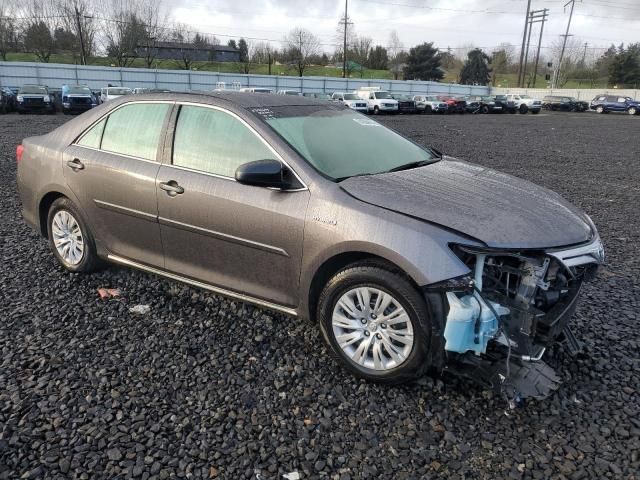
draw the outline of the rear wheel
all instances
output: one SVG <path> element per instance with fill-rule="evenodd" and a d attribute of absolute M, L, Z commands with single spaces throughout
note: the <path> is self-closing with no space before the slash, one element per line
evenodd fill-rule
<path fill-rule="evenodd" d="M 526 114 L 528 111 L 528 106 L 525 104 L 521 104 L 519 108 L 519 112 L 522 114 Z"/>
<path fill-rule="evenodd" d="M 430 105 L 426 105 L 428 106 L 425 106 L 424 113 L 427 114 L 432 114 L 433 112 L 432 107 Z"/>
<path fill-rule="evenodd" d="M 344 368 L 357 376 L 380 383 L 395 384 L 413 380 L 424 374 L 428 366 L 427 354 L 431 331 L 431 321 L 425 299 L 404 276 L 377 265 L 363 263 L 349 266 L 332 277 L 323 290 L 318 305 L 317 315 L 322 333 L 332 355 Z"/>
<path fill-rule="evenodd" d="M 59 263 L 67 270 L 73 272 L 90 272 L 96 270 L 99 266 L 100 262 L 96 252 L 95 242 L 89 229 L 75 205 L 68 198 L 62 197 L 53 202 L 48 213 L 48 234 L 50 246 Z"/>

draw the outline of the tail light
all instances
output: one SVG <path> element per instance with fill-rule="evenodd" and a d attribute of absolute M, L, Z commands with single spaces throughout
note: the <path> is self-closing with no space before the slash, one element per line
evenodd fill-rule
<path fill-rule="evenodd" d="M 22 159 L 24 148 L 22 144 L 21 144 L 16 147 L 16 156 L 17 162 L 20 162 Z"/>

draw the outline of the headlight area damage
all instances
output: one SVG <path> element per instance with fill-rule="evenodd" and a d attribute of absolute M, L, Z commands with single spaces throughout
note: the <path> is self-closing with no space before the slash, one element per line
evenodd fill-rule
<path fill-rule="evenodd" d="M 445 296 L 448 307 L 444 329 L 444 343 L 446 370 L 484 383 L 505 395 L 513 408 L 526 397 L 543 399 L 560 386 L 560 380 L 553 370 L 541 360 L 546 348 L 557 342 L 563 342 L 573 355 L 582 347 L 568 325 L 576 307 L 577 299 L 583 283 L 593 277 L 599 265 L 605 261 L 601 240 L 597 238 L 587 245 L 568 249 L 539 251 L 497 251 L 459 245 L 451 246 L 457 256 L 468 266 L 472 274 L 428 287 L 431 293 L 438 291 Z"/>

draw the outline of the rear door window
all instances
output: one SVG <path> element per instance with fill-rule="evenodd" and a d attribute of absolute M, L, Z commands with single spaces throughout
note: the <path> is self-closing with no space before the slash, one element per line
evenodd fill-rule
<path fill-rule="evenodd" d="M 100 148 L 104 127 L 106 123 L 106 119 L 103 119 L 87 131 L 85 133 L 80 139 L 77 143 L 83 146 L 99 149 Z"/>
<path fill-rule="evenodd" d="M 102 150 L 149 160 L 155 160 L 165 119 L 171 105 L 166 103 L 139 103 L 126 105 L 109 114 L 103 134 L 101 145 Z"/>
<path fill-rule="evenodd" d="M 617 100 L 618 103 L 625 103 L 625 98 L 623 97 L 618 97 Z"/>

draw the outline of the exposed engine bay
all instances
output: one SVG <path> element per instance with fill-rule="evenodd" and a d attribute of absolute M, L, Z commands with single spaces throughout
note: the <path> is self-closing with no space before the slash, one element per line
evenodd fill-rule
<path fill-rule="evenodd" d="M 560 386 L 560 380 L 549 366 L 541 360 L 546 349 L 555 343 L 564 342 L 573 355 L 580 350 L 580 343 L 573 334 L 568 324 L 575 310 L 577 298 L 583 284 L 594 276 L 598 266 L 604 262 L 604 252 L 600 240 L 596 239 L 589 244 L 571 249 L 540 251 L 493 251 L 464 246 L 453 246 L 455 253 L 473 273 L 446 289 L 446 298 L 449 307 L 444 331 L 445 347 L 448 356 L 463 372 L 477 380 L 483 380 L 506 395 L 512 405 L 525 397 L 544 398 Z"/>

